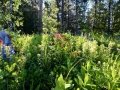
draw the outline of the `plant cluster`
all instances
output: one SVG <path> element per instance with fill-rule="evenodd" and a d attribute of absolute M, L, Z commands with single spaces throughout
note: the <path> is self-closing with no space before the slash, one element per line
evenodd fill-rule
<path fill-rule="evenodd" d="M 51 90 L 49 89 L 56 90 L 100 90 L 104 89 L 109 90 L 119 90 L 120 88 L 120 56 L 119 58 L 120 52 L 120 46 L 119 41 L 114 41 L 111 39 L 104 41 L 106 42 L 98 41 L 96 36 L 93 41 L 88 40 L 86 37 L 78 36 L 73 36 L 69 34 L 65 33 L 66 34 L 47 34 L 35 35 L 37 34 L 29 35 L 17 35 L 13 33 L 12 35 L 11 33 L 14 48 L 17 50 L 16 55 L 13 56 L 11 62 L 7 62 L 3 60 L 0 61 L 0 89 L 9 90 Z M 102 40 L 103 39 L 105 38 L 101 36 Z"/>

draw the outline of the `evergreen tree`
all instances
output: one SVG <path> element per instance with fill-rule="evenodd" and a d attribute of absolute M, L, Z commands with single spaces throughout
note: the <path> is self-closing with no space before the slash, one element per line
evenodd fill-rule
<path fill-rule="evenodd" d="M 120 1 L 118 0 L 119 1 L 114 4 L 114 10 L 112 18 L 113 16 L 113 29 L 114 31 L 112 32 L 120 32 L 120 15 L 119 17 L 120 13 Z"/>
<path fill-rule="evenodd" d="M 56 3 L 56 1 L 54 0 L 49 1 L 44 2 L 45 4 L 45 6 L 43 14 L 43 32 L 46 33 L 56 33 L 60 32 L 61 28 L 61 24 L 57 21 L 57 17 L 58 9 Z"/>

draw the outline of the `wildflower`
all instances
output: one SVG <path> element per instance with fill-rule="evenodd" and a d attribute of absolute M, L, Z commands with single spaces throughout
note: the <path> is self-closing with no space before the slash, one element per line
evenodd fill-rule
<path fill-rule="evenodd" d="M 62 35 L 63 34 L 55 34 L 55 39 L 59 39 Z"/>
<path fill-rule="evenodd" d="M 99 62 L 98 60 L 98 64 L 101 64 L 100 60 Z"/>
<path fill-rule="evenodd" d="M 29 53 L 28 52 L 27 57 L 31 57 L 31 53 Z"/>
<path fill-rule="evenodd" d="M 84 54 L 85 53 L 88 52 L 89 48 L 89 42 L 84 42 L 82 46 L 82 50 Z"/>
<path fill-rule="evenodd" d="M 64 37 L 61 38 L 63 39 L 61 40 L 66 41 L 66 38 Z"/>
<path fill-rule="evenodd" d="M 61 44 L 61 47 L 65 46 L 63 45 L 65 44 Z"/>
<path fill-rule="evenodd" d="M 118 48 L 115 49 L 118 51 L 120 50 L 119 48 Z"/>
<path fill-rule="evenodd" d="M 37 54 L 37 56 L 39 59 L 41 55 L 39 54 Z"/>
<path fill-rule="evenodd" d="M 78 56 L 80 56 L 78 55 L 82 52 L 80 51 L 74 51 L 71 53 L 71 57 L 72 56 L 76 58 Z"/>
<path fill-rule="evenodd" d="M 110 41 L 108 45 L 108 47 L 112 49 L 116 44 L 115 42 Z"/>
<path fill-rule="evenodd" d="M 50 45 L 54 44 L 53 43 L 53 41 L 50 41 Z"/>

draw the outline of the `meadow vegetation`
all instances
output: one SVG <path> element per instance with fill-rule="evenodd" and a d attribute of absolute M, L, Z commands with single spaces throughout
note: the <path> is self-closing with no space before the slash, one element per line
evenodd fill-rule
<path fill-rule="evenodd" d="M 0 62 L 0 90 L 120 90 L 120 40 L 115 38 L 106 37 L 102 35 L 97 35 L 91 34 L 91 36 L 84 35 L 84 36 L 79 35 L 75 36 L 72 35 L 68 33 L 60 34 L 43 34 L 39 35 L 35 34 L 29 35 L 21 35 L 17 33 L 11 33 L 12 40 L 13 46 L 16 51 L 16 54 L 12 56 L 12 61 L 10 62 L 1 59 Z"/>

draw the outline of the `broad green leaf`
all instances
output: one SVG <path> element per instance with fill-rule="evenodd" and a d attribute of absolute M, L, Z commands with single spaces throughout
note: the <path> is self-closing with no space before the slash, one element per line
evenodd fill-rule
<path fill-rule="evenodd" d="M 58 83 L 60 87 L 65 87 L 65 80 L 64 82 L 63 77 L 61 73 L 60 76 L 58 79 Z"/>
<path fill-rule="evenodd" d="M 112 78 L 115 78 L 116 73 L 113 67 L 111 67 L 112 74 Z"/>
<path fill-rule="evenodd" d="M 82 78 L 84 78 L 85 72 L 85 67 L 83 66 L 82 65 L 81 70 Z"/>
<path fill-rule="evenodd" d="M 40 83 L 36 88 L 35 90 L 40 90 Z"/>
<path fill-rule="evenodd" d="M 63 77 L 61 73 L 60 76 L 58 79 L 57 81 L 56 79 L 56 87 L 54 88 L 51 89 L 53 90 L 65 90 L 65 80 L 64 82 Z"/>
<path fill-rule="evenodd" d="M 107 86 L 109 90 L 110 90 L 111 86 L 110 87 L 110 82 L 107 82 Z"/>
<path fill-rule="evenodd" d="M 80 86 L 81 88 L 84 84 L 81 77 L 79 75 L 77 76 L 79 81 L 78 82 L 80 83 L 78 83 Z"/>
<path fill-rule="evenodd" d="M 87 65 L 87 71 L 91 70 L 90 69 L 90 62 L 88 60 Z"/>
<path fill-rule="evenodd" d="M 89 79 L 89 77 L 88 73 L 86 73 L 84 79 L 84 84 L 86 85 Z"/>
<path fill-rule="evenodd" d="M 69 88 L 70 86 L 71 88 L 71 84 L 65 84 L 65 89 Z"/>

